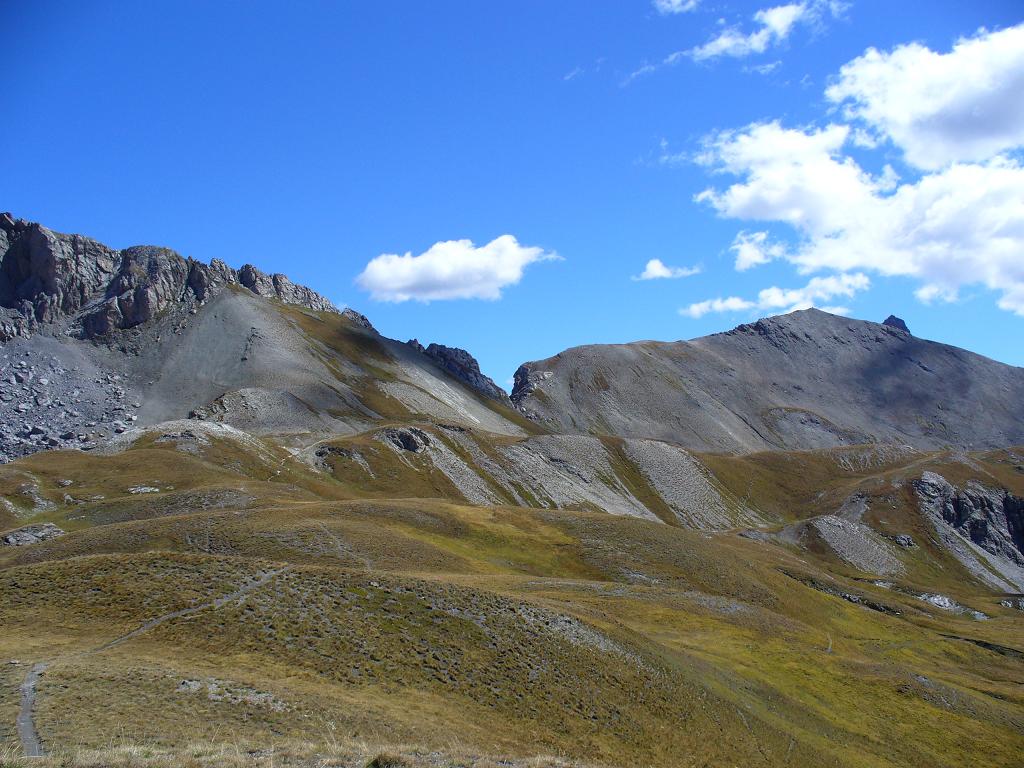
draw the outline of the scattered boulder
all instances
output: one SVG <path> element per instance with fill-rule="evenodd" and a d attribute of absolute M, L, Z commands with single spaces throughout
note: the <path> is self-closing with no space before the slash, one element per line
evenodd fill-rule
<path fill-rule="evenodd" d="M 417 428 L 390 428 L 382 430 L 377 434 L 377 438 L 386 442 L 398 449 L 415 453 L 419 453 L 432 443 L 427 433 Z"/>
<path fill-rule="evenodd" d="M 0 534 L 0 546 L 26 546 L 50 539 L 65 535 L 64 531 L 53 523 L 39 523 L 25 526 Z"/>
<path fill-rule="evenodd" d="M 264 707 L 276 712 L 283 712 L 291 708 L 286 703 L 278 699 L 269 692 L 262 691 L 228 681 L 210 678 L 204 680 L 194 679 L 181 680 L 174 691 L 179 694 L 204 694 L 209 701 L 252 707 Z"/>
<path fill-rule="evenodd" d="M 990 618 L 989 616 L 980 611 L 974 610 L 962 605 L 950 597 L 942 594 L 934 593 L 923 593 L 914 595 L 917 599 L 948 612 L 963 615 L 969 615 L 976 620 L 982 621 Z"/>

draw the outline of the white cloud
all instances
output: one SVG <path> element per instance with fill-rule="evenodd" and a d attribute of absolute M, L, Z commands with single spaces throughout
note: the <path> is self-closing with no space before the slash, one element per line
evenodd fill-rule
<path fill-rule="evenodd" d="M 886 53 L 872 48 L 842 67 L 837 81 L 827 88 L 826 97 L 834 103 L 845 105 L 846 118 L 860 121 L 898 145 L 909 162 L 921 169 L 936 170 L 955 162 L 987 160 L 997 154 L 1024 145 L 1024 24 L 992 33 L 983 30 L 974 37 L 959 40 L 948 54 L 938 53 L 916 43 L 899 46 Z"/>
<path fill-rule="evenodd" d="M 723 31 L 703 45 L 691 49 L 688 53 L 697 62 L 724 56 L 739 58 L 766 51 L 771 46 L 786 40 L 795 25 L 802 20 L 806 21 L 816 14 L 814 5 L 803 2 L 788 4 L 760 10 L 752 17 L 759 28 L 750 33 L 745 34 L 737 28 L 729 28 Z"/>
<path fill-rule="evenodd" d="M 861 270 L 914 277 L 922 284 L 917 296 L 923 300 L 954 300 L 964 286 L 981 284 L 1000 294 L 999 307 L 1024 315 L 1024 167 L 1016 160 L 1000 156 L 982 163 L 956 163 L 911 182 L 901 183 L 891 168 L 876 176 L 864 171 L 845 151 L 851 132 L 848 126 L 832 124 L 820 129 L 787 129 L 776 122 L 751 125 L 741 130 L 719 133 L 708 140 L 699 158 L 716 171 L 737 176 L 740 180 L 721 190 L 711 188 L 696 196 L 725 217 L 788 224 L 796 231 L 800 242 L 776 256 L 790 260 L 801 272 Z M 752 254 L 736 265 L 753 266 L 761 257 Z"/>
<path fill-rule="evenodd" d="M 569 81 L 575 78 L 584 73 L 584 71 L 581 67 L 577 66 L 572 70 L 567 73 L 563 76 L 563 81 Z"/>
<path fill-rule="evenodd" d="M 724 312 L 748 310 L 754 308 L 756 304 L 738 297 L 731 297 L 727 298 L 717 298 L 691 304 L 687 307 L 679 310 L 680 314 L 697 319 L 711 312 L 719 313 Z"/>
<path fill-rule="evenodd" d="M 469 240 L 444 241 L 436 243 L 420 255 L 383 254 L 371 260 L 356 280 L 359 286 L 370 293 L 373 300 L 394 302 L 476 298 L 493 300 L 500 298 L 502 288 L 519 283 L 526 267 L 532 263 L 560 258 L 555 254 L 538 247 L 523 246 L 511 235 L 503 235 L 478 248 Z"/>
<path fill-rule="evenodd" d="M 870 282 L 868 276 L 862 273 L 843 274 L 812 278 L 806 285 L 800 288 L 783 289 L 774 286 L 760 291 L 756 300 L 748 300 L 735 296 L 711 299 L 691 304 L 679 310 L 679 314 L 698 319 L 709 313 L 744 311 L 756 309 L 766 311 L 780 310 L 786 313 L 815 306 L 839 296 L 852 297 L 858 292 L 868 289 Z M 848 308 L 827 305 L 820 308 L 839 314 L 848 314 Z"/>
<path fill-rule="evenodd" d="M 660 14 L 669 15 L 690 12 L 694 11 L 699 6 L 700 0 L 653 0 L 653 5 Z"/>
<path fill-rule="evenodd" d="M 646 75 L 653 73 L 658 69 L 658 65 L 646 63 L 632 72 L 621 81 L 621 86 L 625 87 L 630 84 L 635 80 Z"/>
<path fill-rule="evenodd" d="M 665 265 L 660 259 L 651 259 L 647 263 L 643 272 L 639 275 L 632 278 L 634 280 L 672 279 L 688 277 L 700 273 L 701 269 L 698 267 L 672 267 Z"/>
<path fill-rule="evenodd" d="M 704 61 L 724 56 L 739 58 L 764 52 L 786 40 L 798 23 L 822 30 L 826 16 L 839 17 L 847 10 L 848 4 L 839 0 L 804 0 L 798 3 L 790 3 L 760 10 L 752 17 L 758 28 L 747 34 L 737 27 L 728 27 L 703 45 L 671 53 L 658 62 L 646 62 L 623 79 L 620 84 L 624 87 L 630 85 L 634 80 L 654 72 L 663 67 L 675 65 L 684 60 Z M 766 75 L 775 70 L 782 62 L 772 62 L 750 68 L 747 70 Z M 719 25 L 726 25 L 725 19 L 719 19 Z"/>
<path fill-rule="evenodd" d="M 779 59 L 775 61 L 759 65 L 753 65 L 745 67 L 743 71 L 751 72 L 763 75 L 767 75 L 770 74 L 780 67 L 782 63 Z"/>
<path fill-rule="evenodd" d="M 735 267 L 736 271 L 745 271 L 755 266 L 764 264 L 784 256 L 786 251 L 785 246 L 779 243 L 769 243 L 767 232 L 754 232 L 750 233 L 741 231 L 736 236 L 730 249 L 736 254 Z"/>

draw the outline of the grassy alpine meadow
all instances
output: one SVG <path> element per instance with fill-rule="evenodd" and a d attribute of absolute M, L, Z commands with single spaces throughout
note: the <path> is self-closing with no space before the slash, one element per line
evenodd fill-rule
<path fill-rule="evenodd" d="M 814 541 L 753 539 L 746 529 L 707 531 L 583 509 L 467 504 L 450 482 L 416 485 L 431 498 L 369 498 L 348 474 L 364 468 L 302 461 L 270 441 L 212 437 L 195 452 L 149 433 L 112 455 L 65 453 L 37 455 L 0 468 L 0 477 L 20 523 L 52 522 L 68 532 L 32 545 L 0 549 L 0 731 L 9 764 L 21 764 L 18 718 L 30 669 L 46 664 L 32 691 L 31 718 L 47 765 L 367 765 L 570 765 L 574 759 L 593 765 L 967 765 L 983 753 L 986 765 L 1014 766 L 1024 750 L 1024 624 L 1021 613 L 965 577 L 957 562 L 934 542 L 898 482 L 931 467 L 963 481 L 981 472 L 1020 485 L 1004 453 L 977 454 L 968 466 L 943 453 L 853 460 L 843 451 L 702 458 L 715 488 L 774 522 L 761 532 L 784 531 L 814 512 L 812 486 L 841 498 L 859 492 L 872 499 L 873 526 L 912 533 L 920 545 L 900 555 L 901 571 L 886 580 L 873 578 Z M 346 444 L 376 458 L 372 472 L 430 476 L 424 455 L 405 457 L 368 435 Z M 622 487 L 639 488 L 641 474 L 612 443 Z M 963 610 L 946 611 L 919 597 L 941 589 Z"/>

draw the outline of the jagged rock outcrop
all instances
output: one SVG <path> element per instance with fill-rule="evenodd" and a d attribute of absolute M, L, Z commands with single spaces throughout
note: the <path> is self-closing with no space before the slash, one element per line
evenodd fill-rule
<path fill-rule="evenodd" d="M 245 264 L 237 273 L 238 282 L 256 294 L 271 298 L 276 298 L 286 303 L 300 305 L 319 311 L 337 311 L 333 304 L 323 296 L 304 286 L 294 284 L 283 274 L 267 275 L 250 264 Z"/>
<path fill-rule="evenodd" d="M 350 308 L 345 308 L 341 313 L 342 316 L 357 326 L 376 333 L 376 330 L 368 318 L 364 315 Z"/>
<path fill-rule="evenodd" d="M 537 392 L 542 383 L 553 376 L 555 372 L 548 370 L 538 370 L 535 364 L 523 364 L 515 372 L 513 376 L 513 387 L 510 398 L 515 406 L 529 418 L 543 421 L 544 416 L 529 408 L 529 396 Z"/>
<path fill-rule="evenodd" d="M 939 514 L 946 523 L 955 529 L 963 536 L 989 552 L 1011 560 L 1024 568 L 1024 499 L 1016 496 L 1001 488 L 989 488 L 972 481 L 962 489 L 957 489 L 940 475 L 927 471 L 914 485 L 919 497 Z"/>
<path fill-rule="evenodd" d="M 883 325 L 903 331 L 909 334 L 910 333 L 909 329 L 904 320 L 894 315 L 890 315 L 883 321 Z"/>
<path fill-rule="evenodd" d="M 411 339 L 407 342 L 408 346 L 432 358 L 443 368 L 465 384 L 486 397 L 499 401 L 511 407 L 512 404 L 507 393 L 492 380 L 481 372 L 477 361 L 467 350 L 431 343 L 426 348 L 416 339 Z"/>
<path fill-rule="evenodd" d="M 939 474 L 925 471 L 913 484 L 921 508 L 938 532 L 944 544 L 974 576 L 996 588 L 1007 589 L 1007 584 L 1024 590 L 1024 498 L 1018 497 L 1001 488 L 990 488 L 971 480 L 963 489 L 955 487 Z"/>
<path fill-rule="evenodd" d="M 31 334 L 43 325 L 66 323 L 80 336 L 91 338 L 145 323 L 172 305 L 192 305 L 206 301 L 230 284 L 240 285 L 259 295 L 321 311 L 337 311 L 331 302 L 310 289 L 294 284 L 283 275 L 266 275 L 249 264 L 236 271 L 218 259 L 207 265 L 162 247 L 137 246 L 118 251 L 81 235 L 65 235 L 3 213 L 0 217 L 0 341 Z"/>
<path fill-rule="evenodd" d="M 431 445 L 431 440 L 427 433 L 420 429 L 412 427 L 410 428 L 391 428 L 383 430 L 376 435 L 377 439 L 388 443 L 401 450 L 416 453 L 420 453 Z"/>
<path fill-rule="evenodd" d="M 504 390 L 497 386 L 495 382 L 481 372 L 477 361 L 467 350 L 431 343 L 426 349 L 426 354 L 439 362 L 442 367 L 475 390 L 488 397 L 505 402 L 509 402 L 509 396 Z"/>
<path fill-rule="evenodd" d="M 75 235 L 59 235 L 39 225 L 15 219 L 9 213 L 0 214 L 0 302 L 4 314 L 0 322 L 0 341 L 29 333 L 42 323 L 49 323 L 79 311 L 91 298 L 104 290 L 117 273 L 120 257 L 117 252 L 89 238 Z"/>

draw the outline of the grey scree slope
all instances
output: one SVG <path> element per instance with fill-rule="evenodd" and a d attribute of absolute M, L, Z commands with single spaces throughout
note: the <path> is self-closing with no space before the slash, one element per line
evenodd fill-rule
<path fill-rule="evenodd" d="M 516 374 L 512 400 L 525 415 L 559 432 L 583 432 L 664 439 L 695 450 L 743 452 L 771 449 L 807 449 L 873 442 L 904 443 L 923 450 L 947 447 L 983 449 L 1024 443 L 1024 371 L 951 346 L 920 339 L 896 326 L 850 319 L 812 309 L 766 319 L 691 341 L 595 345 L 572 348 L 548 359 L 524 364 Z"/>
<path fill-rule="evenodd" d="M 267 275 L 248 264 L 237 271 L 217 260 L 207 265 L 163 248 L 142 245 L 117 251 L 84 236 L 64 234 L 0 213 L 0 461 L 48 448 L 94 447 L 129 427 L 186 417 L 192 412 L 255 432 L 349 434 L 369 428 L 382 418 L 364 403 L 366 390 L 384 387 L 361 354 L 342 355 L 309 336 L 285 310 L 286 304 L 328 317 L 338 313 L 329 300 L 281 275 Z M 507 396 L 489 397 L 495 388 L 466 353 L 458 359 L 462 367 L 455 370 L 424 352 L 380 336 L 365 317 L 346 309 L 337 322 L 360 349 L 363 344 L 379 351 L 374 370 L 384 372 L 395 398 L 415 413 L 508 434 L 520 434 L 522 430 L 506 419 L 511 409 Z"/>

